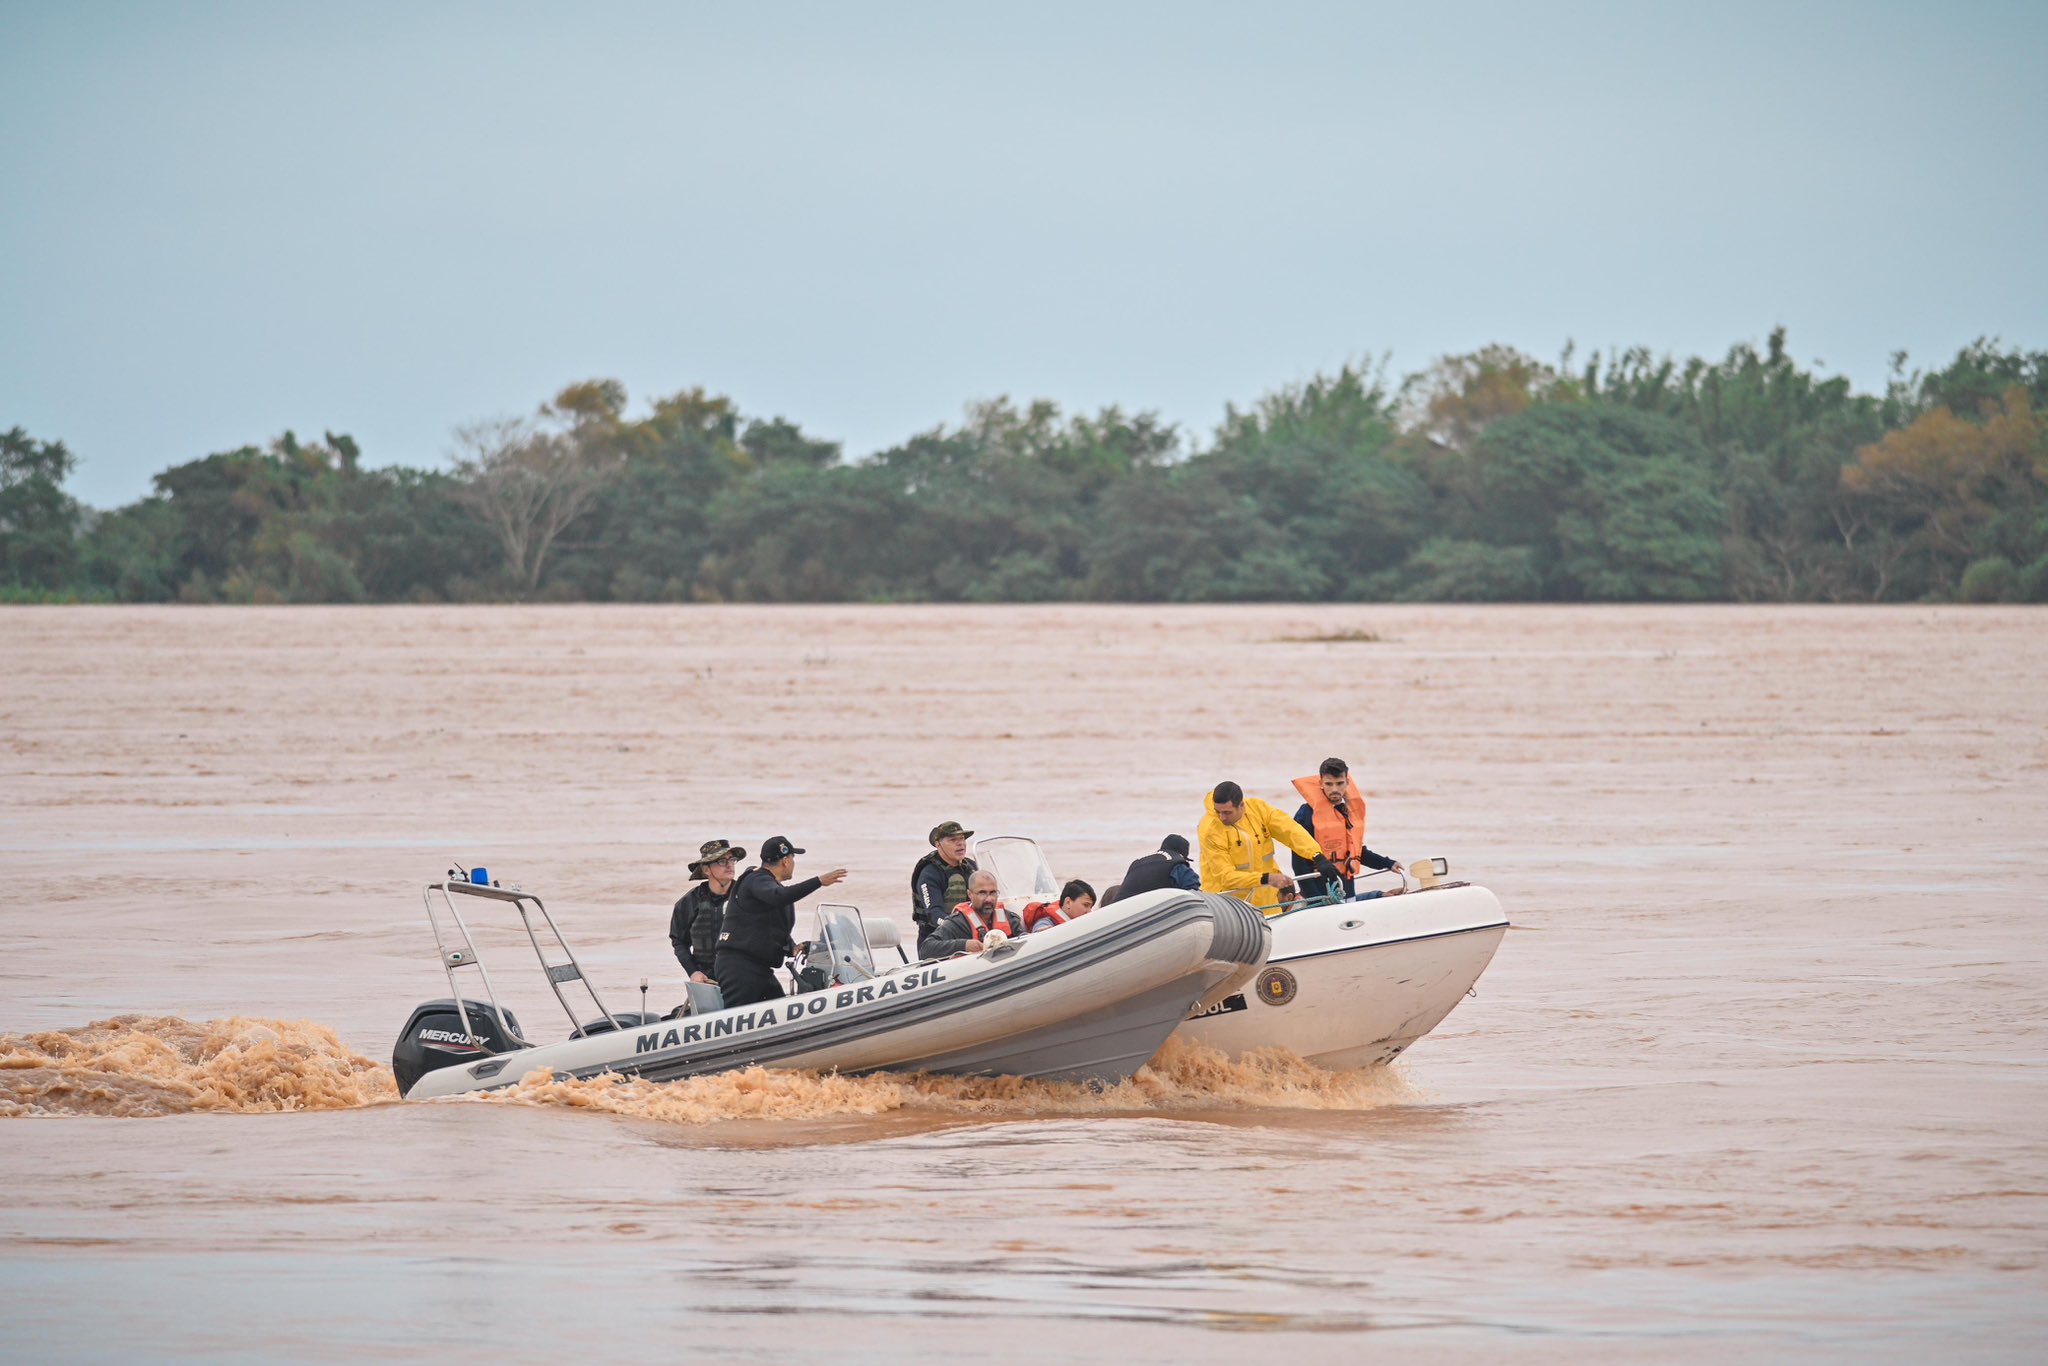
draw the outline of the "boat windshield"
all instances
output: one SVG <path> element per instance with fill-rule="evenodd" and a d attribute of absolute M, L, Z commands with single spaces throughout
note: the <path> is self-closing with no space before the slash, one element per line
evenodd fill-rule
<path fill-rule="evenodd" d="M 813 942 L 829 954 L 831 979 L 836 985 L 869 980 L 877 975 L 871 951 L 858 909 L 850 905 L 826 903 L 818 906 L 818 923 Z"/>
<path fill-rule="evenodd" d="M 976 841 L 973 854 L 979 868 L 993 872 L 997 879 L 1003 905 L 1017 912 L 1031 902 L 1057 901 L 1060 887 L 1047 860 L 1035 840 L 1025 837 L 998 836 Z"/>

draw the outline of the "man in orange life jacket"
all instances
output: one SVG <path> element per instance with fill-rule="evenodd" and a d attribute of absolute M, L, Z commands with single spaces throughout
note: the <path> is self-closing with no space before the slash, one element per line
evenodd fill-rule
<path fill-rule="evenodd" d="M 1031 902 L 1023 908 L 1022 917 L 1026 932 L 1033 932 L 1066 923 L 1088 913 L 1096 904 L 1096 896 L 1092 887 L 1084 880 L 1074 879 L 1064 885 L 1056 902 Z"/>
<path fill-rule="evenodd" d="M 968 899 L 940 921 L 931 936 L 920 944 L 921 959 L 943 958 L 959 952 L 978 950 L 985 933 L 999 928 L 1012 938 L 1026 933 L 1022 919 L 1014 913 L 1000 907 L 997 881 L 993 872 L 978 870 L 969 876 Z"/>
<path fill-rule="evenodd" d="M 1404 865 L 1365 847 L 1366 803 L 1344 760 L 1334 757 L 1323 760 L 1316 775 L 1294 779 L 1293 785 L 1305 800 L 1294 816 L 1296 823 L 1309 830 L 1341 876 L 1334 887 L 1328 877 L 1318 875 L 1310 862 L 1296 854 L 1293 859 L 1294 873 L 1304 879 L 1301 888 L 1304 895 L 1353 895 L 1355 879 L 1362 870 L 1402 872 Z"/>

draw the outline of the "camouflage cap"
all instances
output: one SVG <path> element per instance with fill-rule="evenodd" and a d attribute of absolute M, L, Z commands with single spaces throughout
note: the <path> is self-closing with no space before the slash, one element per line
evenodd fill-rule
<path fill-rule="evenodd" d="M 975 832 L 965 829 L 958 821 L 946 821 L 930 830 L 928 841 L 934 847 L 943 839 L 958 836 L 971 837 Z"/>
<path fill-rule="evenodd" d="M 721 838 L 705 842 L 701 847 L 699 858 L 688 865 L 692 880 L 702 880 L 706 878 L 705 866 L 729 856 L 737 861 L 746 859 L 746 851 Z"/>

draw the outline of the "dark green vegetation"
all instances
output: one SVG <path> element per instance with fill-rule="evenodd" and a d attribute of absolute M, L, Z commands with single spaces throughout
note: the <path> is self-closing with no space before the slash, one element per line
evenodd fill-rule
<path fill-rule="evenodd" d="M 2048 356 L 1979 342 L 1933 373 L 1898 373 L 1882 397 L 1798 367 L 1779 334 L 1717 362 L 1660 360 L 1643 351 L 1554 368 L 1502 347 L 1448 359 L 1392 388 L 1379 373 L 1349 368 L 1230 410 L 1209 443 L 1194 450 L 1153 415 L 1064 416 L 1052 403 L 976 405 L 960 427 L 940 427 L 856 464 L 787 421 L 745 418 L 729 399 L 684 390 L 629 418 L 625 390 L 612 380 L 571 385 L 531 418 L 461 428 L 453 470 L 364 469 L 356 443 L 341 434 L 219 453 L 158 473 L 152 496 L 110 513 L 88 511 L 63 492 L 74 456 L 17 428 L 0 435 L 0 600 L 311 602 L 438 600 L 1049 600 L 2048 601 Z"/>

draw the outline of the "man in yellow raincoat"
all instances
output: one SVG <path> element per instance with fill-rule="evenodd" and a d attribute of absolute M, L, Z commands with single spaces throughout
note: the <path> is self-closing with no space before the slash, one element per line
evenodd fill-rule
<path fill-rule="evenodd" d="M 1337 871 L 1310 834 L 1280 810 L 1257 798 L 1246 799 L 1238 784 L 1226 781 L 1218 785 L 1205 799 L 1206 812 L 1198 827 L 1202 889 L 1236 896 L 1271 915 L 1277 907 L 1282 889 L 1293 891 L 1293 879 L 1279 870 L 1275 861 L 1275 840 L 1314 863 L 1319 871 L 1330 877 Z"/>

